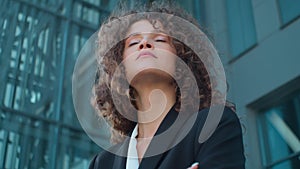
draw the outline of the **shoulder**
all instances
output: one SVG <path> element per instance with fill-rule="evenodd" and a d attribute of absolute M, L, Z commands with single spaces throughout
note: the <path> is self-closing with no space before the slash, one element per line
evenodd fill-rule
<path fill-rule="evenodd" d="M 196 123 L 206 123 L 217 124 L 217 126 L 221 125 L 224 123 L 240 123 L 237 114 L 231 108 L 224 106 L 226 107 L 218 106 L 214 106 L 212 107 L 203 109 L 198 112 Z"/>
<path fill-rule="evenodd" d="M 196 131 L 198 139 L 199 138 L 198 142 L 204 142 L 212 136 L 218 134 L 216 133 L 221 133 L 226 134 L 228 131 L 229 137 L 230 133 L 232 134 L 242 135 L 240 121 L 236 113 L 230 108 L 225 106 L 225 107 L 220 106 L 220 107 L 216 106 L 215 107 L 205 108 L 198 112 L 197 118 L 194 127 L 196 128 L 197 132 Z"/>
<path fill-rule="evenodd" d="M 231 129 L 233 128 L 239 131 L 241 130 L 241 126 L 239 116 L 238 118 L 237 113 L 232 110 L 232 109 L 228 107 L 224 107 L 224 108 L 223 112 L 219 121 L 218 128 L 223 127 L 231 128 Z"/>

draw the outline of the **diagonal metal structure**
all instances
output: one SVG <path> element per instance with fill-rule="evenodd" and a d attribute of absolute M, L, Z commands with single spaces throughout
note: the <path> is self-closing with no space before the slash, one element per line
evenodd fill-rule
<path fill-rule="evenodd" d="M 77 55 L 86 40 L 97 30 L 101 19 L 109 15 L 109 1 L 73 0 L 1 0 L 0 11 L 0 122 L 0 168 L 43 168 L 47 169 L 62 168 L 86 168 L 92 155 L 101 150 L 88 138 L 81 128 L 75 114 L 72 101 L 71 84 L 72 74 Z"/>

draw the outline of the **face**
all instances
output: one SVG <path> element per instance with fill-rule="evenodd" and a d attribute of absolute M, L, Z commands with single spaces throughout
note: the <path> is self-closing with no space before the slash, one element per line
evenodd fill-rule
<path fill-rule="evenodd" d="M 162 26 L 160 22 L 156 22 L 155 29 L 149 21 L 145 20 L 141 20 L 132 24 L 127 33 L 127 37 L 128 37 L 125 41 L 125 45 L 123 55 L 123 61 L 126 71 L 126 75 L 130 84 L 132 80 L 141 77 L 145 77 L 145 75 L 151 75 L 155 74 L 155 76 L 168 76 L 173 75 L 175 71 L 176 55 L 176 51 L 172 44 L 171 39 L 168 35 L 162 33 L 163 31 Z"/>

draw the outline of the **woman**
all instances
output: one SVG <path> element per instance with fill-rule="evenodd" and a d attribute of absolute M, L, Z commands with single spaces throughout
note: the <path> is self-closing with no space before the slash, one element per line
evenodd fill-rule
<path fill-rule="evenodd" d="M 99 46 L 99 63 L 98 78 L 95 85 L 95 106 L 112 127 L 112 141 L 116 143 L 112 148 L 95 156 L 90 165 L 90 169 L 111 168 L 185 168 L 202 169 L 223 168 L 244 168 L 245 158 L 244 159 L 241 127 L 233 108 L 224 100 L 224 96 L 218 86 L 224 83 L 224 79 L 221 79 L 209 69 L 215 69 L 213 57 L 214 49 L 202 31 L 198 36 L 194 28 L 196 24 L 195 20 L 178 8 L 169 4 L 154 3 L 134 10 L 126 10 L 123 6 L 114 13 L 107 22 L 102 25 L 98 34 Z M 201 141 L 202 135 L 211 123 L 216 123 L 215 128 L 210 128 L 206 138 Z M 191 26 L 185 26 L 183 18 L 195 24 Z M 191 42 L 195 45 L 192 48 L 186 44 Z"/>

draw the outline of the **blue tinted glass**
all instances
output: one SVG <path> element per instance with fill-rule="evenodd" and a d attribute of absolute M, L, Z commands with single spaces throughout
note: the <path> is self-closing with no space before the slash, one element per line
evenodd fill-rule
<path fill-rule="evenodd" d="M 292 162 L 289 160 L 288 160 L 284 162 L 274 166 L 274 167 L 271 168 L 274 169 L 295 169 L 293 168 L 292 167 L 290 164 Z"/>
<path fill-rule="evenodd" d="M 92 156 L 101 151 L 88 137 L 80 126 L 73 107 L 72 96 L 71 79 L 76 59 L 84 43 L 98 28 L 100 18 L 106 17 L 110 11 L 105 6 L 99 7 L 100 1 L 94 0 L 82 1 L 48 0 L 50 1 L 32 0 L 17 1 L 9 0 L 1 0 L 0 11 L 0 63 L 1 67 L 0 76 L 0 125 L 0 168 L 16 168 L 71 169 L 88 168 L 88 164 Z"/>
<path fill-rule="evenodd" d="M 276 109 L 272 109 L 274 110 L 271 110 L 264 115 L 268 116 L 266 117 L 267 125 L 267 130 L 266 136 L 268 137 L 270 153 L 271 158 L 272 162 L 274 162 L 283 158 L 287 156 L 292 153 L 289 147 L 286 142 L 286 140 L 278 129 L 283 127 L 278 121 L 282 120 L 282 122 L 284 122 L 282 118 L 282 112 L 280 112 Z M 288 162 L 286 165 L 285 163 L 285 168 L 289 168 Z"/>
<path fill-rule="evenodd" d="M 252 9 L 252 5 L 250 0 L 242 0 L 244 1 L 236 0 L 228 0 L 226 1 L 227 9 L 228 25 L 230 41 L 230 47 L 231 55 L 235 57 L 239 55 L 251 47 L 256 43 L 256 34 L 254 21 Z"/>
<path fill-rule="evenodd" d="M 264 159 L 264 165 L 270 165 L 284 159 L 281 163 L 276 164 L 273 168 L 276 169 L 289 169 L 300 168 L 300 162 L 298 157 L 289 158 L 289 156 L 300 152 L 300 144 L 299 140 L 300 134 L 300 94 L 294 95 L 289 99 L 276 105 L 268 110 L 263 112 L 259 118 L 259 128 L 260 140 L 262 151 L 263 161 Z"/>
<path fill-rule="evenodd" d="M 300 16 L 300 0 L 278 0 L 279 6 L 280 11 L 281 15 L 282 24 L 286 24 L 287 23 L 299 16 Z"/>

